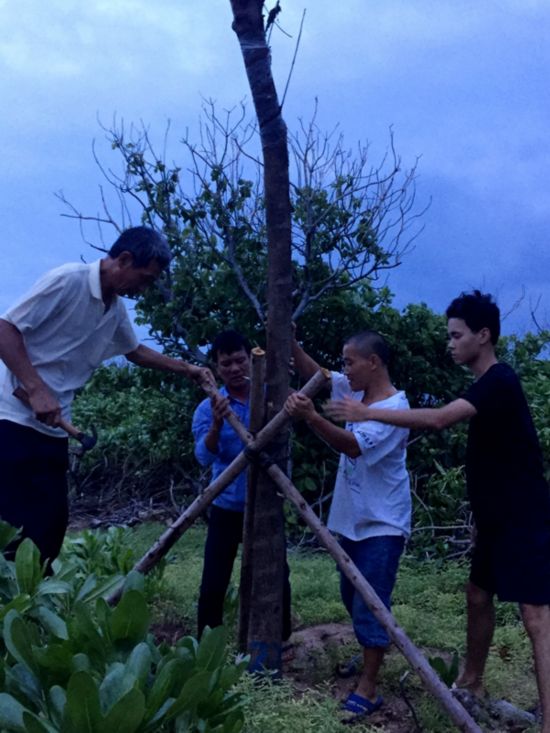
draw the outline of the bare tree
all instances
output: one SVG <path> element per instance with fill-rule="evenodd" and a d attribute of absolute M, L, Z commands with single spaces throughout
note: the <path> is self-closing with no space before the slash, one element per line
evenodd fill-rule
<path fill-rule="evenodd" d="M 264 27 L 263 0 L 231 0 L 234 21 L 233 28 L 238 37 L 257 117 L 263 157 L 267 250 L 267 340 L 266 383 L 267 419 L 271 418 L 282 408 L 288 392 L 291 332 L 292 293 L 291 242 L 291 213 L 287 133 L 271 71 L 271 58 Z M 282 501 L 271 478 L 263 472 L 258 476 L 254 513 L 254 559 L 248 628 L 248 649 L 252 656 L 251 668 L 280 669 L 283 620 L 283 590 L 285 543 Z M 287 464 L 288 430 L 278 438 L 274 459 L 282 466 Z"/>

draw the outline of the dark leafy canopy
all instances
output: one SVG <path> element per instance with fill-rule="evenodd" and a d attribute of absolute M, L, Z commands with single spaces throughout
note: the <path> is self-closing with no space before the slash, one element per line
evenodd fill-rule
<path fill-rule="evenodd" d="M 216 331 L 229 325 L 238 325 L 253 337 L 262 330 L 266 317 L 266 230 L 262 183 L 262 165 L 258 157 L 258 138 L 255 127 L 246 121 L 245 109 L 230 112 L 221 120 L 212 104 L 205 106 L 198 143 L 185 136 L 180 154 L 186 163 L 169 165 L 154 149 L 147 129 L 126 131 L 123 125 L 105 132 L 112 147 L 121 156 L 122 172 L 119 176 L 101 166 L 128 219 L 136 210 L 142 221 L 165 231 L 175 255 L 169 274 L 159 288 L 149 292 L 137 302 L 138 322 L 149 325 L 152 334 L 168 351 L 191 354 L 200 360 L 204 358 L 197 347 L 209 342 Z M 299 318 L 311 305 L 327 295 L 363 282 L 374 283 L 383 271 L 397 266 L 419 231 L 418 220 L 422 212 L 415 207 L 415 166 L 404 172 L 391 138 L 388 152 L 378 164 L 372 164 L 368 145 L 360 145 L 353 151 L 346 149 L 341 135 L 321 133 L 314 121 L 302 125 L 290 142 L 293 160 L 291 193 L 293 210 L 294 319 Z M 105 202 L 104 215 L 96 220 L 120 228 Z M 84 222 L 87 218 L 71 206 L 72 215 Z"/>

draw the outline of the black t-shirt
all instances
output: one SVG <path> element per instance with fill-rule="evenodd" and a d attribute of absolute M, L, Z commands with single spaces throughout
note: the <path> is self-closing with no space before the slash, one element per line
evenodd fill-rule
<path fill-rule="evenodd" d="M 476 524 L 481 528 L 500 528 L 510 526 L 536 527 L 550 524 L 550 492 L 544 477 L 542 455 L 531 415 L 518 377 L 512 368 L 505 364 L 500 363 L 492 366 L 469 388 L 463 397 L 476 408 L 477 414 L 470 420 L 466 461 L 466 470 L 468 493 Z"/>

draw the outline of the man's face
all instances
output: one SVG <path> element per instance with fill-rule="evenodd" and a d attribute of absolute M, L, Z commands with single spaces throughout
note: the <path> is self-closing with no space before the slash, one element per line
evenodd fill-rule
<path fill-rule="evenodd" d="M 242 348 L 229 354 L 218 352 L 216 366 L 219 377 L 225 386 L 229 389 L 240 390 L 249 384 L 250 370 L 250 358 L 245 349 Z"/>
<path fill-rule="evenodd" d="M 463 319 L 455 318 L 449 318 L 447 327 L 449 340 L 448 343 L 448 348 L 452 358 L 457 364 L 468 366 L 474 362 L 479 356 L 482 343 L 486 342 L 487 336 L 486 329 L 482 329 L 478 332 L 474 332 L 468 327 Z"/>
<path fill-rule="evenodd" d="M 366 357 L 361 354 L 353 344 L 346 344 L 343 348 L 343 355 L 344 373 L 348 380 L 351 388 L 354 391 L 368 390 L 373 369 L 373 359 L 372 355 Z"/>
<path fill-rule="evenodd" d="M 162 272 L 162 268 L 158 261 L 153 258 L 146 266 L 138 267 L 134 266 L 132 255 L 125 257 L 123 256 L 130 253 L 123 253 L 119 258 L 116 285 L 116 291 L 118 295 L 127 296 L 135 296 L 143 292 L 155 282 Z"/>

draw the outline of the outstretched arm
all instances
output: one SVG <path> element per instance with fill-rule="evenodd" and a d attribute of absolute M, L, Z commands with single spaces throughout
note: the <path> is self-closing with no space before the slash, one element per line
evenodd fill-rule
<path fill-rule="evenodd" d="M 58 402 L 31 362 L 27 352 L 22 334 L 14 325 L 4 319 L 0 319 L 0 357 L 15 376 L 28 395 L 29 404 L 35 414 L 37 419 L 51 426 L 58 426 L 61 415 L 61 408 Z"/>
<path fill-rule="evenodd" d="M 469 419 L 476 414 L 476 409 L 471 403 L 463 399 L 458 399 L 440 408 L 423 408 L 400 410 L 371 408 L 363 403 L 349 398 L 327 402 L 324 409 L 325 413 L 334 420 L 357 421 L 363 421 L 372 420 L 409 429 L 426 429 L 441 430 L 463 420 Z"/>
<path fill-rule="evenodd" d="M 163 371 L 169 371 L 180 374 L 200 384 L 204 382 L 215 386 L 215 380 L 211 372 L 208 368 L 200 367 L 190 364 L 180 359 L 173 358 L 156 351 L 140 343 L 135 350 L 126 354 L 126 358 L 133 363 L 141 367 L 146 367 L 156 369 Z"/>

